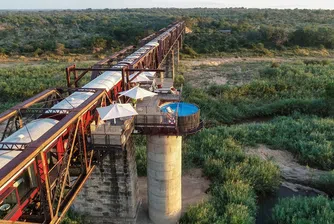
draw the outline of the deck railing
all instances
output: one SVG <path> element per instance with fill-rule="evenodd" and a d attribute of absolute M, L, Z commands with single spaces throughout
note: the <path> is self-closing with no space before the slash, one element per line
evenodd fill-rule
<path fill-rule="evenodd" d="M 135 118 L 135 125 L 139 127 L 167 127 L 176 128 L 177 126 L 177 118 L 176 114 L 162 113 L 159 115 L 145 115 L 147 114 L 141 115 L 137 115 Z"/>

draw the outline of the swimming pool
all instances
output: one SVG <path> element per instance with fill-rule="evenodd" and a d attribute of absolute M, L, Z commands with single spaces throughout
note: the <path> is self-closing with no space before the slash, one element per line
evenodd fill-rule
<path fill-rule="evenodd" d="M 161 107 L 161 111 L 163 112 L 167 112 L 167 108 L 169 107 L 175 112 L 178 110 L 178 115 L 179 117 L 183 117 L 191 115 L 197 113 L 199 110 L 199 108 L 195 105 L 189 103 L 181 102 L 179 103 L 170 103 L 165 105 Z M 178 106 L 178 109 L 177 108 Z"/>

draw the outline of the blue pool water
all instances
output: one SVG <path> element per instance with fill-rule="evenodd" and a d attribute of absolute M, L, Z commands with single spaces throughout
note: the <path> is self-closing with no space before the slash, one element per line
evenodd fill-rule
<path fill-rule="evenodd" d="M 181 118 L 183 116 L 187 116 L 197 113 L 199 109 L 198 107 L 192 104 L 188 103 L 181 102 L 179 103 L 170 103 L 165 105 L 161 107 L 161 111 L 163 112 L 167 112 L 167 107 L 170 107 L 175 113 L 178 105 L 178 114 Z"/>

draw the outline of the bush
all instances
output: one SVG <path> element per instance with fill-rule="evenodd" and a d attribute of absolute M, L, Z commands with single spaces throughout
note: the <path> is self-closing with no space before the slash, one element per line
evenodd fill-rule
<path fill-rule="evenodd" d="M 137 172 L 138 176 L 146 176 L 147 174 L 147 161 L 146 142 L 146 137 L 144 136 L 137 136 L 133 136 L 133 138 L 134 144 L 136 148 L 136 158 Z"/>
<path fill-rule="evenodd" d="M 308 224 L 323 224 L 334 223 L 334 202 L 323 196 L 316 197 L 302 197 L 288 198 L 280 200 L 278 204 L 274 207 L 273 212 L 273 219 L 274 223 L 281 224 L 287 224 L 285 223 L 294 224 L 299 224 L 303 223 Z"/>
<path fill-rule="evenodd" d="M 242 204 L 232 204 L 234 203 L 226 205 L 226 211 L 223 218 L 225 224 L 251 224 L 255 223 L 255 217 L 251 215 L 248 207 Z"/>
<path fill-rule="evenodd" d="M 322 175 L 316 178 L 312 184 L 315 187 L 320 190 L 325 192 L 326 193 L 330 196 L 333 197 L 334 195 L 334 171 L 331 172 L 327 174 Z"/>
<path fill-rule="evenodd" d="M 320 65 L 325 66 L 330 64 L 332 63 L 328 60 L 323 60 L 311 59 L 307 59 L 309 60 L 304 60 L 304 64 L 309 65 Z"/>
<path fill-rule="evenodd" d="M 181 218 L 179 222 L 181 223 L 179 224 L 194 224 L 192 223 L 201 224 L 211 224 L 216 222 L 218 218 L 217 213 L 216 215 L 216 210 L 210 202 L 204 202 L 206 203 L 202 203 L 195 206 L 191 206 L 187 211 Z"/>
<path fill-rule="evenodd" d="M 185 45 L 182 51 L 183 53 L 188 55 L 192 57 L 192 58 L 196 58 L 198 56 L 197 52 L 187 45 Z"/>
<path fill-rule="evenodd" d="M 177 75 L 175 78 L 174 82 L 174 86 L 178 88 L 182 86 L 184 84 L 185 80 L 183 75 Z"/>
<path fill-rule="evenodd" d="M 327 102 L 329 109 L 329 114 L 332 116 L 334 116 L 334 82 L 330 82 L 332 83 L 328 83 L 326 89 L 326 96 Z"/>
<path fill-rule="evenodd" d="M 136 156 L 137 172 L 138 176 L 146 176 L 147 174 L 147 159 L 146 146 L 137 146 L 136 144 Z"/>
<path fill-rule="evenodd" d="M 61 224 L 83 224 L 87 223 L 85 221 L 85 216 L 77 212 L 72 209 L 69 209 L 69 210 L 66 215 L 64 219 L 61 222 Z"/>
<path fill-rule="evenodd" d="M 249 215 L 254 217 L 256 213 L 256 204 L 255 195 L 251 186 L 241 180 L 227 180 L 224 184 L 215 186 L 212 191 L 212 195 L 213 197 L 212 202 L 216 208 L 221 208 L 217 210 L 218 215 L 223 216 L 227 210 L 226 205 L 230 204 L 239 205 L 243 205 L 247 208 Z"/>

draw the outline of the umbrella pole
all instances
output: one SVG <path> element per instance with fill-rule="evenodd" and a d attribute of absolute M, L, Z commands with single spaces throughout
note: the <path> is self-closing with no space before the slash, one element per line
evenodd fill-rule
<path fill-rule="evenodd" d="M 116 118 L 114 118 L 114 124 L 116 124 Z"/>

